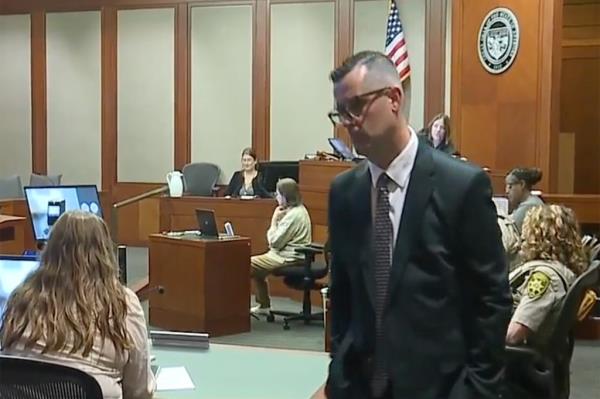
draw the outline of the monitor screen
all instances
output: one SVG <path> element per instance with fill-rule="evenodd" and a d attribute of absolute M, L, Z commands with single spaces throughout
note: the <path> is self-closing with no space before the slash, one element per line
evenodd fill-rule
<path fill-rule="evenodd" d="M 21 284 L 30 273 L 38 268 L 39 262 L 36 257 L 24 256 L 6 256 L 0 255 L 0 324 L 4 313 L 8 299 L 13 291 Z"/>
<path fill-rule="evenodd" d="M 289 177 L 294 179 L 299 184 L 299 161 L 272 161 L 270 162 L 262 162 L 259 166 L 259 172 L 261 173 L 263 184 L 266 190 L 270 192 L 275 192 L 277 182 L 282 178 Z"/>
<path fill-rule="evenodd" d="M 334 150 L 336 154 L 340 155 L 344 160 L 352 160 L 357 157 L 352 151 L 345 143 L 345 142 L 338 138 L 329 138 L 328 140 L 330 144 Z"/>
<path fill-rule="evenodd" d="M 44 241 L 48 239 L 51 228 L 61 215 L 67 211 L 80 210 L 93 213 L 102 218 L 102 210 L 98 195 L 97 189 L 95 185 L 82 185 L 78 186 L 25 187 L 24 191 L 33 228 L 35 240 Z"/>
<path fill-rule="evenodd" d="M 497 213 L 505 215 L 508 215 L 509 207 L 509 203 L 507 198 L 502 196 L 493 196 L 493 201 L 496 207 Z"/>

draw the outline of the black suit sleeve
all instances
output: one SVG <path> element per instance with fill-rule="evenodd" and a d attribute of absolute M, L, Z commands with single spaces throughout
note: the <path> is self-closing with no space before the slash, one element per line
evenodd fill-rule
<path fill-rule="evenodd" d="M 471 180 L 460 214 L 460 251 L 462 251 L 461 289 L 464 294 L 463 300 L 463 322 L 466 333 L 468 354 L 466 376 L 466 382 L 476 393 L 478 398 L 494 398 L 498 396 L 504 371 L 504 359 L 505 337 L 511 313 L 511 294 L 509 289 L 507 265 L 503 250 L 499 228 L 497 224 L 495 208 L 491 199 L 491 184 L 485 172 L 481 171 Z"/>
<path fill-rule="evenodd" d="M 236 196 L 239 192 L 240 187 L 239 184 L 240 176 L 241 176 L 239 171 L 236 171 L 232 176 L 229 183 L 227 188 L 224 193 L 225 196 Z"/>
<path fill-rule="evenodd" d="M 334 356 L 349 327 L 351 316 L 351 289 L 349 277 L 345 266 L 338 255 L 342 253 L 345 249 L 345 245 L 343 236 L 344 227 L 343 225 L 344 219 L 340 212 L 343 206 L 340 200 L 341 195 L 343 191 L 334 180 L 330 190 L 329 201 L 329 237 L 332 257 L 330 268 L 329 292 L 331 323 L 331 356 Z"/>

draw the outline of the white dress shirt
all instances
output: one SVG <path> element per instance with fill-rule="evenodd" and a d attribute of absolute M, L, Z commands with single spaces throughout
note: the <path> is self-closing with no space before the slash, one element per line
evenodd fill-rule
<path fill-rule="evenodd" d="M 392 222 L 393 229 L 392 254 L 395 247 L 407 190 L 411 174 L 415 161 L 418 148 L 418 139 L 416 134 L 413 129 L 409 125 L 410 138 L 408 143 L 398 156 L 392 161 L 385 171 L 370 161 L 368 163 L 372 181 L 371 196 L 371 206 L 373 223 L 375 218 L 375 211 L 377 204 L 377 181 L 381 174 L 385 172 L 390 179 L 388 186 L 389 191 L 390 211 L 390 218 Z"/>

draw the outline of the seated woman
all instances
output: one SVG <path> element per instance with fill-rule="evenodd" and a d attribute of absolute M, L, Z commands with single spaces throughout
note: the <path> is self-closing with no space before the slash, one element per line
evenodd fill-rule
<path fill-rule="evenodd" d="M 430 122 L 427 128 L 422 130 L 421 134 L 425 134 L 425 141 L 432 147 L 438 150 L 446 153 L 450 155 L 459 155 L 454 146 L 451 139 L 450 118 L 444 114 L 437 114 Z"/>
<path fill-rule="evenodd" d="M 509 202 L 510 214 L 518 229 L 522 232 L 522 226 L 527 212 L 533 207 L 544 204 L 541 199 L 531 193 L 532 188 L 541 180 L 542 172 L 536 168 L 515 168 L 505 177 L 506 192 Z"/>
<path fill-rule="evenodd" d="M 257 305 L 251 309 L 251 313 L 270 314 L 270 299 L 267 278 L 273 271 L 288 264 L 303 259 L 303 255 L 295 252 L 295 248 L 306 246 L 312 242 L 310 217 L 302 202 L 298 186 L 295 180 L 285 177 L 277 182 L 276 195 L 278 206 L 273 213 L 270 227 L 267 232 L 268 252 L 264 254 L 251 257 L 251 276 L 254 281 L 256 289 L 256 299 Z"/>
<path fill-rule="evenodd" d="M 102 220 L 93 214 L 76 211 L 63 214 L 55 224 L 37 270 L 27 277 L 23 284 L 14 291 L 8 301 L 0 332 L 0 341 L 4 354 L 26 357 L 63 364 L 80 369 L 94 377 L 98 382 L 105 398 L 152 398 L 155 387 L 155 382 L 150 366 L 146 323 L 140 302 L 132 291 L 119 283 L 118 269 L 108 228 Z"/>
<path fill-rule="evenodd" d="M 224 195 L 228 197 L 250 196 L 264 198 L 270 198 L 271 196 L 262 185 L 261 177 L 256 168 L 257 162 L 256 152 L 251 148 L 245 148 L 242 152 L 241 162 L 242 166 L 242 170 L 235 172 L 231 178 Z"/>
<path fill-rule="evenodd" d="M 535 344 L 536 340 L 543 340 L 549 331 L 546 323 L 552 321 L 551 314 L 557 309 L 572 283 L 588 266 L 587 256 L 583 246 L 577 222 L 573 212 L 568 208 L 557 205 L 543 205 L 532 208 L 526 216 L 523 228 L 520 258 L 524 263 L 511 272 L 509 278 L 513 293 L 514 310 L 506 337 L 506 342 L 513 345 L 525 342 Z"/>

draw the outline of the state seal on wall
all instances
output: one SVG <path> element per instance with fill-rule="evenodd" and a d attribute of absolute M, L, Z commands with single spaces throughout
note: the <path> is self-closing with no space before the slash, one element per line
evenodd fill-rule
<path fill-rule="evenodd" d="M 478 40 L 479 50 L 478 52 L 481 63 L 486 70 L 493 74 L 499 74 L 507 70 L 511 65 L 516 57 L 519 45 L 519 27 L 517 18 L 512 11 L 507 8 L 500 7 L 493 9 L 487 14 L 482 23 L 479 31 Z"/>

